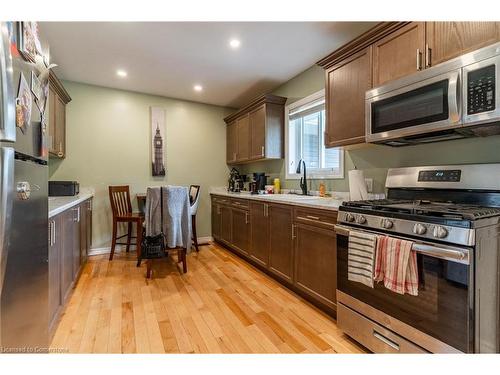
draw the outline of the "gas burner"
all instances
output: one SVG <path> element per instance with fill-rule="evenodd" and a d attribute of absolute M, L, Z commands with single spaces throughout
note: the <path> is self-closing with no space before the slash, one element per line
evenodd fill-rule
<path fill-rule="evenodd" d="M 373 211 L 388 212 L 403 213 L 412 215 L 425 216 L 442 217 L 447 219 L 462 220 L 468 220 L 472 221 L 495 216 L 500 216 L 500 208 L 486 207 L 482 207 L 477 205 L 459 204 L 451 202 L 436 202 L 428 200 L 410 200 L 388 199 L 382 199 L 378 200 L 367 200 L 344 202 L 343 205 L 347 207 L 354 207 Z"/>

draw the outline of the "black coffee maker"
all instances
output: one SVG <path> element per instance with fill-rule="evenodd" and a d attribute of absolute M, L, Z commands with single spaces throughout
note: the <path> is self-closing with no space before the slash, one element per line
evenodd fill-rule
<path fill-rule="evenodd" d="M 256 194 L 260 191 L 264 191 L 267 184 L 267 176 L 263 173 L 253 173 L 253 180 L 251 186 L 251 193 Z"/>

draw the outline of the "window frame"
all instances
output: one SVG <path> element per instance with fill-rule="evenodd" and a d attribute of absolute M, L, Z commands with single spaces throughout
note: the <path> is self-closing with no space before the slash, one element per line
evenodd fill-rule
<path fill-rule="evenodd" d="M 289 171 L 289 164 L 290 160 L 289 149 L 289 141 L 290 143 L 289 134 L 289 114 L 294 110 L 325 98 L 325 90 L 323 89 L 319 91 L 285 106 L 285 171 L 287 180 L 297 180 L 301 178 L 303 174 L 291 173 Z M 342 147 L 338 147 L 339 151 L 339 168 L 338 172 L 331 171 L 329 172 L 325 169 L 318 171 L 307 170 L 307 176 L 311 179 L 344 179 L 344 151 Z M 324 146 L 324 133 L 320 135 L 320 139 L 323 140 L 323 148 Z M 325 112 L 325 122 L 326 120 L 326 110 Z"/>

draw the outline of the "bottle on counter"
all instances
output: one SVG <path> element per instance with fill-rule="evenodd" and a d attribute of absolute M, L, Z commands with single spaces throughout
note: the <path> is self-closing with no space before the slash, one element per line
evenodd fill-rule
<path fill-rule="evenodd" d="M 279 178 L 275 178 L 274 181 L 274 193 L 276 194 L 280 194 L 280 180 Z"/>
<path fill-rule="evenodd" d="M 319 185 L 319 196 L 321 197 L 325 197 L 326 195 L 326 188 L 324 183 L 322 181 Z"/>

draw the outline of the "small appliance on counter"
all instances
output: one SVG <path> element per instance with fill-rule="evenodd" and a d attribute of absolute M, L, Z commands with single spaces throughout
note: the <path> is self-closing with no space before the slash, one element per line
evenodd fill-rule
<path fill-rule="evenodd" d="M 257 194 L 260 192 L 264 192 L 267 184 L 267 177 L 265 173 L 259 172 L 257 173 L 253 173 L 253 179 L 251 183 L 250 184 L 250 190 L 252 194 Z"/>
<path fill-rule="evenodd" d="M 79 194 L 79 183 L 75 181 L 49 181 L 49 196 L 74 196 Z"/>
<path fill-rule="evenodd" d="M 246 179 L 246 175 L 241 175 L 237 169 L 233 168 L 232 168 L 230 172 L 230 177 L 228 181 L 228 191 L 231 192 L 240 192 L 240 191 L 244 190 L 244 183 Z"/>

